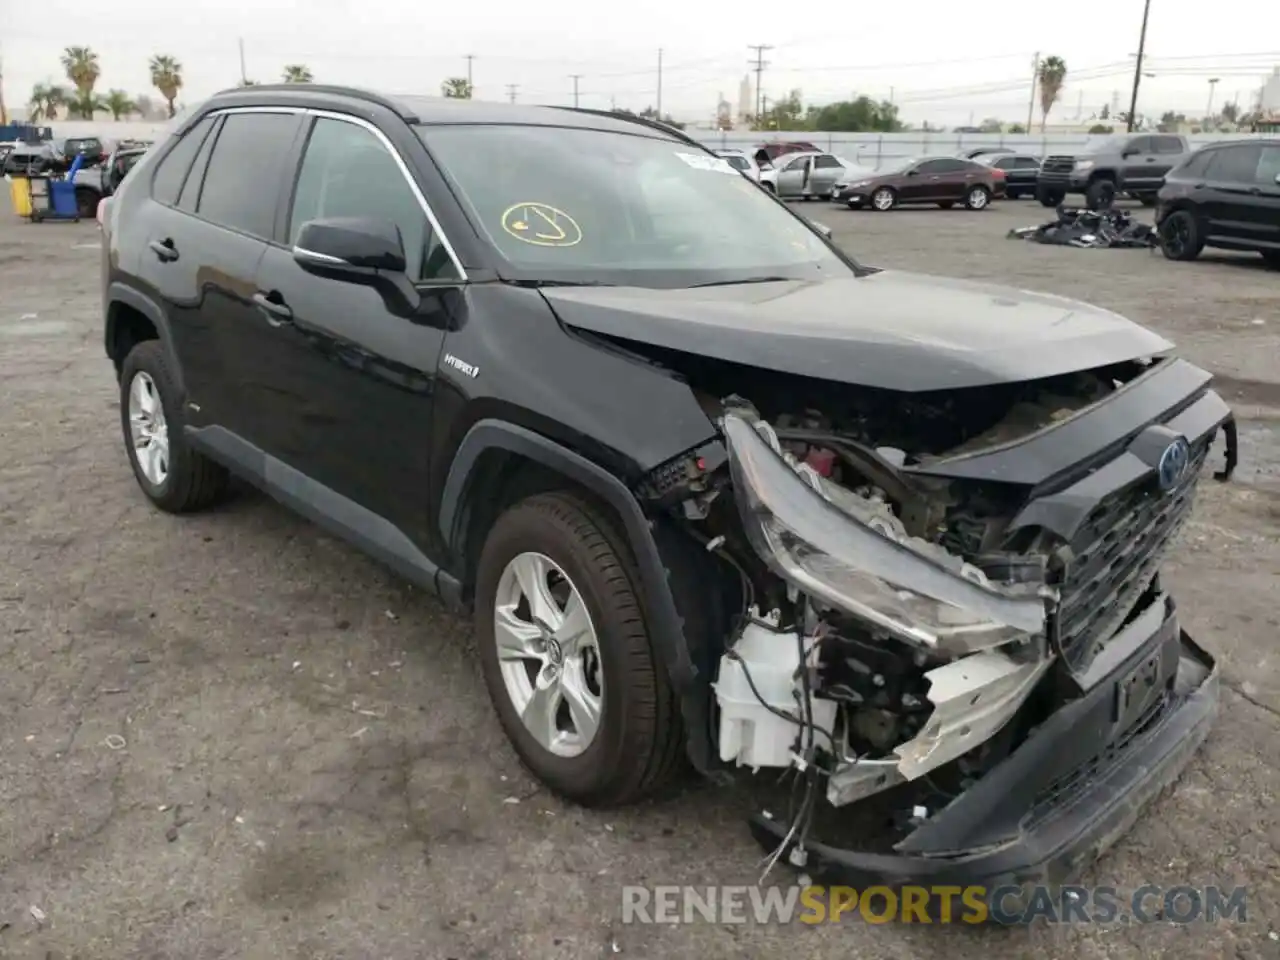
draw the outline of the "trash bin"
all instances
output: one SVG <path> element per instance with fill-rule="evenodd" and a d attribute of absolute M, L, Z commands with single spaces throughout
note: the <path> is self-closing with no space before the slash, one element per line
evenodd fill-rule
<path fill-rule="evenodd" d="M 29 218 L 32 212 L 32 200 L 30 179 L 20 176 L 10 176 L 10 193 L 11 203 L 15 214 L 20 217 Z"/>
<path fill-rule="evenodd" d="M 58 217 L 75 218 L 79 216 L 74 183 L 68 179 L 49 182 L 50 206 L 53 214 Z"/>

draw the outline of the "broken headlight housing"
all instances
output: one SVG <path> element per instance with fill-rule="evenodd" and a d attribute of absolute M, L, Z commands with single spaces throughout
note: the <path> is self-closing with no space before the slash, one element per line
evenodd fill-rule
<path fill-rule="evenodd" d="M 935 545 L 905 535 L 873 514 L 860 516 L 831 502 L 802 477 L 770 443 L 750 419 L 730 411 L 723 419 L 736 498 L 746 534 L 754 549 L 776 574 L 805 594 L 862 620 L 874 631 L 945 656 L 959 656 L 1013 642 L 1027 642 L 1043 635 L 1050 589 L 1043 584 L 994 585 L 980 570 Z"/>

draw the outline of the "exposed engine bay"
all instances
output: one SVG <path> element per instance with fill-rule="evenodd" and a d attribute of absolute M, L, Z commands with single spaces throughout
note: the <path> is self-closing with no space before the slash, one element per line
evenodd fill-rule
<path fill-rule="evenodd" d="M 714 726 L 721 762 L 754 770 L 796 768 L 814 784 L 825 777 L 825 797 L 834 807 L 852 803 L 902 784 L 942 775 L 953 793 L 966 789 L 1058 705 L 1041 682 L 1061 653 L 1049 625 L 1062 600 L 1062 539 L 1041 528 L 1010 525 L 1028 499 L 1025 488 L 929 474 L 931 465 L 1022 440 L 1097 404 L 1164 361 L 1127 363 L 1036 382 L 926 394 L 901 394 L 766 376 L 749 398 L 726 392 L 703 402 L 727 441 L 728 463 L 709 472 L 701 462 L 671 464 L 647 491 L 674 511 L 742 580 L 742 612 L 723 652 L 713 685 L 718 712 Z M 1153 592 L 1155 560 L 1141 582 L 1113 604 L 1116 624 L 1134 616 Z M 813 789 L 791 829 L 800 830 L 818 792 Z M 1177 528 L 1172 524 L 1153 552 L 1160 552 Z M 694 382 L 716 380 L 702 369 Z"/>

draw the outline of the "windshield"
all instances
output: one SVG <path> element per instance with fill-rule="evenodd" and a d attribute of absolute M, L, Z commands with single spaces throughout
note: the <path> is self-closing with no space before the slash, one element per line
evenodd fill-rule
<path fill-rule="evenodd" d="M 728 161 L 681 142 L 643 134 L 529 125 L 431 125 L 417 130 L 453 185 L 478 230 L 520 278 L 549 282 L 675 287 L 777 278 L 810 279 L 854 275 L 854 271 L 807 223 L 737 171 Z"/>
<path fill-rule="evenodd" d="M 744 156 L 730 154 L 721 156 L 732 166 L 739 171 L 748 172 L 751 170 L 751 165 Z"/>

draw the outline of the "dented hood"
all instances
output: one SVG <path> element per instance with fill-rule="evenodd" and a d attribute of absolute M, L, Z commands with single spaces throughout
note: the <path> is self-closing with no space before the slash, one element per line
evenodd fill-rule
<path fill-rule="evenodd" d="M 862 277 L 822 281 L 784 281 L 672 290 L 625 287 L 543 288 L 544 295 L 565 325 L 637 344 L 645 344 L 809 377 L 909 392 L 970 387 L 1037 379 L 1164 353 L 1173 347 L 1166 340 L 1114 313 L 1070 299 L 988 284 L 885 270 Z"/>

